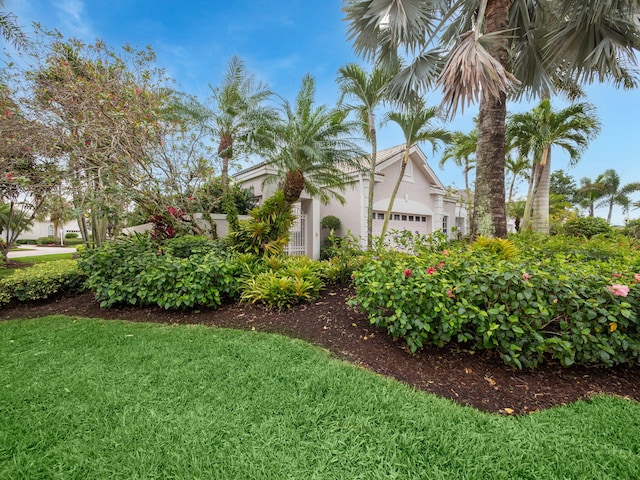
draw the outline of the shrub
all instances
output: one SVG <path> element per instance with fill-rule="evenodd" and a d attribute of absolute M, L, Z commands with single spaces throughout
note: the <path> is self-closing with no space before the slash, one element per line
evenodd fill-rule
<path fill-rule="evenodd" d="M 477 253 L 482 252 L 503 260 L 511 259 L 517 257 L 518 253 L 518 249 L 509 239 L 496 238 L 492 238 L 484 236 L 479 236 L 471 246 L 472 250 Z"/>
<path fill-rule="evenodd" d="M 404 338 L 413 352 L 427 344 L 441 346 L 450 342 L 466 342 L 471 348 L 497 350 L 506 364 L 520 368 L 533 367 L 546 360 L 553 359 L 566 366 L 574 363 L 609 366 L 622 363 L 636 364 L 640 359 L 640 260 L 637 253 L 629 250 L 623 258 L 605 262 L 599 260 L 578 262 L 559 253 L 543 258 L 536 253 L 530 258 L 505 260 L 486 255 L 479 255 L 472 249 L 461 250 L 421 257 L 384 256 L 368 262 L 354 276 L 356 296 L 351 302 L 367 313 L 371 322 L 387 329 L 393 337 Z"/>
<path fill-rule="evenodd" d="M 169 239 L 162 243 L 162 248 L 165 253 L 172 255 L 178 258 L 188 258 L 195 255 L 203 255 L 214 250 L 221 250 L 220 243 L 204 236 L 184 235 L 186 236 L 177 237 Z"/>
<path fill-rule="evenodd" d="M 190 243 L 192 239 L 174 244 L 169 243 L 166 251 L 147 236 L 138 234 L 131 237 L 123 237 L 98 249 L 84 251 L 78 266 L 88 275 L 87 284 L 103 307 L 124 304 L 157 305 L 166 308 L 183 308 L 199 306 L 218 306 L 226 298 L 235 298 L 238 293 L 240 264 L 232 260 L 230 253 L 222 253 L 216 249 L 205 252 L 206 248 L 194 254 L 194 245 L 207 245 L 198 240 Z M 189 250 L 191 254 L 188 258 L 172 255 L 174 249 L 180 256 Z"/>
<path fill-rule="evenodd" d="M 568 236 L 592 238 L 594 235 L 611 233 L 612 230 L 608 223 L 604 219 L 597 217 L 579 217 L 566 221 L 561 232 Z"/>
<path fill-rule="evenodd" d="M 240 299 L 245 302 L 256 303 L 262 303 L 271 308 L 276 308 L 280 309 L 317 298 L 326 283 L 333 282 L 338 278 L 338 269 L 330 262 L 313 260 L 303 256 L 295 257 L 271 257 L 263 259 L 263 264 L 268 268 L 245 279 Z"/>
<path fill-rule="evenodd" d="M 66 232 L 64 236 L 65 239 L 75 239 L 79 238 L 79 234 L 75 232 Z"/>
<path fill-rule="evenodd" d="M 290 235 L 289 230 L 295 218 L 291 211 L 291 207 L 285 199 L 282 190 L 278 190 L 259 207 L 249 212 L 250 219 L 239 222 L 239 228 L 228 235 L 233 249 L 240 253 L 250 253 L 260 255 L 277 255 L 282 254 L 289 240 Z"/>
<path fill-rule="evenodd" d="M 23 302 L 46 299 L 58 295 L 78 293 L 84 290 L 84 277 L 78 269 L 76 260 L 58 260 L 37 264 L 31 267 L 17 270 L 10 276 L 0 280 L 0 304 L 15 300 Z"/>
<path fill-rule="evenodd" d="M 52 236 L 48 236 L 46 237 L 41 237 L 36 240 L 37 245 L 48 245 L 52 244 L 59 245 L 60 243 L 60 239 Z"/>
<path fill-rule="evenodd" d="M 322 229 L 327 229 L 337 231 L 341 228 L 341 222 L 338 217 L 331 215 L 323 217 L 321 221 L 321 225 L 320 225 Z"/>
<path fill-rule="evenodd" d="M 18 239 L 15 243 L 18 245 L 35 245 L 37 244 L 37 240 L 35 239 Z"/>
<path fill-rule="evenodd" d="M 626 236 L 636 239 L 640 239 L 640 219 L 634 219 L 627 222 L 623 231 Z"/>

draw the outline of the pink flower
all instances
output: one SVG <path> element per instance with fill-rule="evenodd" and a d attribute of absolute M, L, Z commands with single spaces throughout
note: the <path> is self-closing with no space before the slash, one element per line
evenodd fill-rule
<path fill-rule="evenodd" d="M 445 262 L 441 262 L 435 267 L 438 269 L 442 268 L 445 264 Z"/>
<path fill-rule="evenodd" d="M 531 277 L 532 276 L 525 272 L 523 272 L 522 276 L 523 280 L 527 281 L 528 282 Z"/>
<path fill-rule="evenodd" d="M 405 278 L 409 278 L 412 274 L 412 273 L 411 269 L 406 269 L 404 272 L 404 274 Z"/>
<path fill-rule="evenodd" d="M 445 251 L 444 249 L 441 253 L 444 255 L 450 255 L 450 252 L 449 251 L 445 249 Z"/>
<path fill-rule="evenodd" d="M 625 285 L 617 284 L 612 284 L 612 285 L 608 287 L 608 290 L 612 295 L 625 297 L 628 295 L 629 291 L 629 287 Z"/>
<path fill-rule="evenodd" d="M 447 296 L 450 298 L 455 298 L 455 296 L 453 292 L 453 289 L 449 289 L 447 293 Z"/>
<path fill-rule="evenodd" d="M 640 282 L 640 274 L 635 274 L 635 276 L 634 277 L 637 282 Z"/>
<path fill-rule="evenodd" d="M 426 273 L 430 275 L 435 273 L 435 271 L 436 271 L 434 267 L 429 267 L 428 269 L 427 267 Z"/>
<path fill-rule="evenodd" d="M 622 274 L 618 273 L 613 273 L 613 277 L 617 278 L 622 276 Z"/>

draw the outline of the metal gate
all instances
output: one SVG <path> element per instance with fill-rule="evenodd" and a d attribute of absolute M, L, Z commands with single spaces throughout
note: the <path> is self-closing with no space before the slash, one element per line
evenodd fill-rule
<path fill-rule="evenodd" d="M 297 256 L 305 255 L 306 253 L 305 233 L 306 227 L 306 214 L 302 212 L 301 205 L 298 203 L 293 205 L 292 212 L 295 217 L 295 219 L 290 230 L 290 240 L 284 250 L 288 255 Z"/>

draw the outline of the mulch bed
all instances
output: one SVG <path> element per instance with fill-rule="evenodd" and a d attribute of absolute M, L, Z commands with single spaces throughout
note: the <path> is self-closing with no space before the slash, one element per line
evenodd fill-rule
<path fill-rule="evenodd" d="M 519 371 L 504 365 L 498 355 L 492 352 L 474 352 L 454 345 L 443 348 L 426 348 L 415 354 L 410 353 L 402 341 L 394 341 L 382 330 L 369 324 L 367 317 L 346 305 L 346 299 L 354 293 L 350 288 L 334 287 L 325 292 L 319 300 L 282 311 L 270 311 L 260 306 L 229 304 L 215 310 L 169 311 L 158 308 L 123 307 L 102 309 L 90 293 L 56 300 L 44 303 L 8 306 L 0 310 L 0 319 L 32 318 L 51 314 L 176 324 L 200 324 L 219 327 L 228 327 L 278 333 L 302 339 L 326 348 L 336 356 L 385 376 L 391 377 L 420 389 L 484 411 L 506 414 L 521 414 L 566 404 L 601 392 L 640 401 L 640 367 L 625 367 L 603 368 L 576 366 L 568 368 L 555 364 L 547 364 L 534 370 Z"/>

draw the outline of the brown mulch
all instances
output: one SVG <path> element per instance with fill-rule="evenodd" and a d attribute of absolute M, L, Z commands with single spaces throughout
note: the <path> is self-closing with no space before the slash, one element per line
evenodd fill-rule
<path fill-rule="evenodd" d="M 565 368 L 555 364 L 548 364 L 533 370 L 518 371 L 504 365 L 497 354 L 490 352 L 474 352 L 454 345 L 444 348 L 426 348 L 415 354 L 408 352 L 403 341 L 394 341 L 382 330 L 369 324 L 367 317 L 346 305 L 345 301 L 354 292 L 348 288 L 334 287 L 316 301 L 279 312 L 252 305 L 225 305 L 216 310 L 168 311 L 158 308 L 123 307 L 102 309 L 90 293 L 39 304 L 8 306 L 0 310 L 0 319 L 30 318 L 54 314 L 177 324 L 198 324 L 273 332 L 303 339 L 326 348 L 336 356 L 385 376 L 391 377 L 420 389 L 484 411 L 512 414 L 526 413 L 572 402 L 599 393 L 611 394 L 640 401 L 640 367 L 591 368 L 582 366 Z"/>

